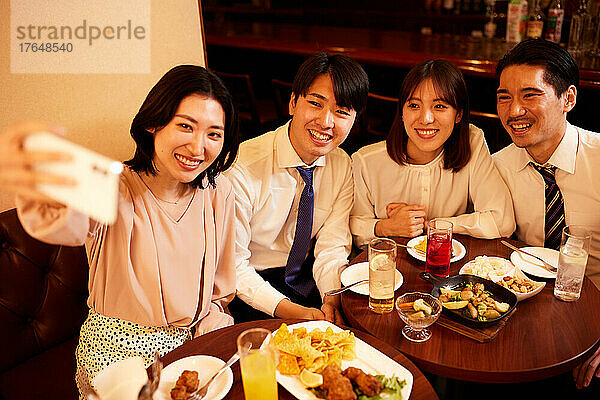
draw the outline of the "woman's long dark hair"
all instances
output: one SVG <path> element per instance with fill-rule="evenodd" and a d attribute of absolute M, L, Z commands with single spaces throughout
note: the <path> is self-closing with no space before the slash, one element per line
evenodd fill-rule
<path fill-rule="evenodd" d="M 218 102 L 223 109 L 225 116 L 225 127 L 223 148 L 213 163 L 195 179 L 187 184 L 195 188 L 203 188 L 203 181 L 206 176 L 209 184 L 215 188 L 215 180 L 218 174 L 228 168 L 235 160 L 239 146 L 238 117 L 231 95 L 219 77 L 200 66 L 188 65 L 181 65 L 173 68 L 164 75 L 150 91 L 132 123 L 130 133 L 136 143 L 136 150 L 133 158 L 125 162 L 134 171 L 156 175 L 158 171 L 152 162 L 155 154 L 154 141 L 154 134 L 148 130 L 159 130 L 163 128 L 172 120 L 181 101 L 186 97 L 193 94 L 205 96 Z"/>
<path fill-rule="evenodd" d="M 449 61 L 441 59 L 423 61 L 411 69 L 404 80 L 400 92 L 396 116 L 386 140 L 388 154 L 396 163 L 403 165 L 408 163 L 407 147 L 408 137 L 402 118 L 402 112 L 405 104 L 412 96 L 419 85 L 427 79 L 431 79 L 436 95 L 462 114 L 461 120 L 456 124 L 450 136 L 443 145 L 443 155 L 444 169 L 450 169 L 454 172 L 460 171 L 469 161 L 471 157 L 469 126 L 469 115 L 470 111 L 467 87 L 461 72 L 454 64 Z"/>

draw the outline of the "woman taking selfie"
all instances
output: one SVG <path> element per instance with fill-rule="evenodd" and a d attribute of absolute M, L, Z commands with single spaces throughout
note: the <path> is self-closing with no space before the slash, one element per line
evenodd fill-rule
<path fill-rule="evenodd" d="M 349 221 L 356 245 L 363 246 L 376 236 L 397 236 L 412 237 L 423 234 L 426 220 L 440 217 L 452 222 L 455 233 L 484 238 L 494 238 L 510 235 L 515 228 L 511 196 L 494 165 L 481 130 L 469 123 L 469 103 L 466 85 L 462 74 L 453 63 L 445 60 L 427 60 L 410 69 L 401 87 L 398 110 L 387 140 L 363 147 L 352 156 L 355 185 L 355 203 Z"/>
<path fill-rule="evenodd" d="M 235 293 L 234 244 L 234 197 L 230 183 L 220 173 L 230 166 L 238 152 L 237 117 L 230 94 L 218 77 L 199 66 L 178 66 L 167 72 L 151 90 L 132 123 L 130 132 L 136 144 L 135 156 L 127 162 L 120 178 L 117 219 L 113 225 L 103 225 L 70 208 L 46 198 L 38 192 L 32 182 L 66 182 L 65 177 L 56 177 L 30 169 L 38 162 L 61 159 L 61 155 L 41 152 L 25 152 L 22 145 L 25 138 L 36 131 L 53 129 L 39 124 L 27 124 L 13 127 L 0 136 L 0 147 L 6 150 L 0 166 L 0 181 L 4 187 L 16 194 L 19 218 L 27 232 L 38 239 L 49 243 L 73 246 L 85 244 L 89 266 L 89 314 L 81 329 L 77 355 L 77 381 L 81 391 L 82 373 L 90 380 L 110 363 L 133 356 L 142 356 L 148 366 L 156 349 L 162 355 L 180 345 L 189 338 L 233 323 L 233 319 L 223 310 Z"/>

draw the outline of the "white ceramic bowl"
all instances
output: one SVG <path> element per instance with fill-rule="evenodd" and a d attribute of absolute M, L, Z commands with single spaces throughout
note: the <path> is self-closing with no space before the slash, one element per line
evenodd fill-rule
<path fill-rule="evenodd" d="M 542 291 L 546 284 L 546 282 L 542 282 L 534 281 L 527 277 L 519 268 L 515 268 L 513 276 L 520 279 L 524 281 L 530 282 L 534 288 L 533 290 L 525 293 L 515 291 L 510 288 L 507 288 L 516 295 L 518 303 L 519 302 L 532 297 L 536 295 Z M 501 284 L 500 281 L 504 278 L 501 278 L 493 281 L 496 283 Z"/>

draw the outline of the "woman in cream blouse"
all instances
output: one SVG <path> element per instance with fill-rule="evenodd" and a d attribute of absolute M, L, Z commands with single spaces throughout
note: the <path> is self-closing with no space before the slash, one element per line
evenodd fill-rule
<path fill-rule="evenodd" d="M 76 211 L 39 195 L 31 183 L 62 179 L 30 170 L 32 164 L 58 156 L 47 153 L 28 153 L 22 150 L 22 142 L 29 133 L 50 128 L 39 124 L 15 126 L 0 136 L 0 148 L 7 149 L 0 164 L 0 184 L 17 194 L 17 209 L 24 228 L 33 236 L 46 242 L 71 246 L 85 244 L 89 266 L 89 316 L 82 326 L 77 352 L 77 382 L 81 392 L 83 376 L 90 380 L 110 363 L 133 356 L 142 356 L 148 366 L 156 349 L 163 355 L 193 336 L 234 323 L 224 308 L 235 294 L 234 225 L 234 196 L 231 185 L 220 173 L 230 166 L 238 152 L 237 117 L 230 94 L 217 76 L 198 66 L 185 65 L 173 68 L 153 87 L 132 123 L 131 134 L 136 144 L 135 156 L 127 162 L 120 180 L 117 221 L 112 225 L 103 225 Z"/>
<path fill-rule="evenodd" d="M 351 229 L 356 245 L 363 246 L 376 236 L 396 236 L 413 237 L 424 233 L 426 221 L 435 218 L 447 219 L 454 224 L 454 232 L 482 238 L 494 238 L 511 235 L 515 228 L 512 202 L 509 192 L 494 165 L 481 130 L 469 123 L 469 105 L 467 89 L 462 74 L 453 63 L 445 60 L 428 60 L 412 68 L 404 80 L 400 93 L 398 110 L 387 140 L 360 148 L 352 157 L 355 186 L 355 200 L 350 219 Z"/>

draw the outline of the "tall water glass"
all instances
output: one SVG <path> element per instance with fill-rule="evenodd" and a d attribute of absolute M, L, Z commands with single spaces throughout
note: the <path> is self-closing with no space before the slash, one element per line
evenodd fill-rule
<path fill-rule="evenodd" d="M 276 351 L 273 346 L 271 334 L 269 330 L 261 328 L 252 328 L 241 333 L 237 339 L 237 345 L 240 358 L 240 365 L 245 398 L 247 400 L 277 400 L 277 385 L 275 372 L 277 360 Z"/>
<path fill-rule="evenodd" d="M 369 305 L 370 309 L 377 313 L 381 314 L 391 312 L 394 307 L 394 294 L 396 261 L 396 250 L 397 246 L 395 241 L 385 238 L 375 238 L 368 244 L 369 272 Z"/>
<path fill-rule="evenodd" d="M 582 226 L 574 225 L 570 225 L 563 228 L 559 258 L 557 275 L 554 288 L 554 295 L 559 299 L 565 301 L 575 301 L 579 299 L 581 292 L 590 246 L 592 235 L 590 230 Z"/>
<path fill-rule="evenodd" d="M 453 223 L 444 220 L 434 219 L 428 222 L 427 232 L 426 271 L 441 277 L 448 277 L 452 250 L 452 237 Z"/>

